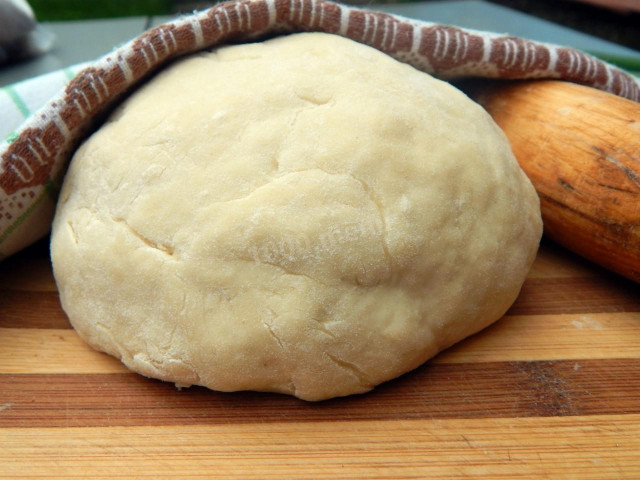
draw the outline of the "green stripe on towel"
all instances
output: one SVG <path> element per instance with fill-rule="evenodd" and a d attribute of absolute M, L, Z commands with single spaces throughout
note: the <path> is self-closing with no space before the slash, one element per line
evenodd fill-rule
<path fill-rule="evenodd" d="M 17 92 L 13 86 L 4 87 L 4 89 L 13 101 L 15 105 L 25 118 L 30 115 L 30 111 L 26 104 L 22 98 Z"/>

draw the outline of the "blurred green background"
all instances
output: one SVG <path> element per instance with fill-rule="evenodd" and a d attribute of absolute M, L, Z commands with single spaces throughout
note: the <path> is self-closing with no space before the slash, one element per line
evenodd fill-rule
<path fill-rule="evenodd" d="M 94 1 L 78 0 L 28 0 L 39 21 L 77 20 L 81 19 L 155 15 L 169 14 L 173 12 L 175 2 L 168 0 L 98 0 Z"/>

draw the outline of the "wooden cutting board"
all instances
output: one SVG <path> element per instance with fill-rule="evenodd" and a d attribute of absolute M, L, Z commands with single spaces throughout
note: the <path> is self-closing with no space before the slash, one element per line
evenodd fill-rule
<path fill-rule="evenodd" d="M 0 478 L 276 478 L 513 478 L 640 479 L 640 286 L 585 262 L 557 245 L 545 241 L 517 301 L 504 318 L 488 329 L 450 349 L 422 367 L 367 394 L 313 404 L 276 394 L 245 393 L 224 394 L 196 387 L 179 391 L 172 385 L 129 373 L 117 360 L 89 349 L 75 334 L 61 310 L 48 259 L 47 243 L 39 244 L 0 265 Z"/>

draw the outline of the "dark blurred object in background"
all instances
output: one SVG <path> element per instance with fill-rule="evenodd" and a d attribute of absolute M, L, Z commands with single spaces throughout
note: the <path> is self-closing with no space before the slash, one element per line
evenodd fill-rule
<path fill-rule="evenodd" d="M 580 1 L 591 4 L 624 12 L 640 12 L 640 1 L 636 0 L 573 0 L 576 1 Z"/>
<path fill-rule="evenodd" d="M 490 0 L 491 2 L 524 12 L 565 26 L 598 37 L 635 49 L 640 51 L 640 0 L 587 0 L 583 1 L 573 0 Z M 591 3 L 607 4 L 607 7 L 594 5 Z M 626 8 L 620 9 L 624 4 Z"/>
<path fill-rule="evenodd" d="M 53 35 L 45 29 L 38 27 L 34 14 L 26 0 L 0 0 L 0 64 L 8 61 L 28 58 L 42 54 L 49 50 L 53 43 Z"/>

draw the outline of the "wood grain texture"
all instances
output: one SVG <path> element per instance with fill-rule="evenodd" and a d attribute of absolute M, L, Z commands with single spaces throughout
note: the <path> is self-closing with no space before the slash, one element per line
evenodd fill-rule
<path fill-rule="evenodd" d="M 42 292 L 26 291 L 4 290 L 0 296 L 0 327 L 9 328 L 71 328 L 67 317 L 61 309 L 57 292 Z"/>
<path fill-rule="evenodd" d="M 438 355 L 431 363 L 462 363 L 557 360 L 611 358 L 640 358 L 640 313 L 591 313 L 585 314 L 506 316 L 495 324 Z"/>
<path fill-rule="evenodd" d="M 0 478 L 373 478 L 519 478 L 640 479 L 640 301 L 635 284 L 589 263 L 546 240 L 517 301 L 506 316 L 491 327 L 449 349 L 425 365 L 366 394 L 311 404 L 283 395 L 250 392 L 222 393 L 196 387 L 179 391 L 172 385 L 128 372 L 118 360 L 90 349 L 75 335 L 57 300 L 44 241 L 9 260 L 0 271 Z"/>
<path fill-rule="evenodd" d="M 0 373 L 124 373 L 128 371 L 120 361 L 110 356 L 92 349 L 71 329 L 0 328 Z"/>
<path fill-rule="evenodd" d="M 75 374 L 41 375 L 1 374 L 0 381 L 3 387 L 0 397 L 0 405 L 10 405 L 0 416 L 0 427 L 20 427 L 35 424 L 41 427 L 60 427 L 132 425 L 167 425 L 322 421 L 389 420 L 399 421 L 420 418 L 483 418 L 614 414 L 619 413 L 640 414 L 640 359 L 536 362 L 510 362 L 467 364 L 427 364 L 412 372 L 378 387 L 371 393 L 312 404 L 284 395 L 248 392 L 223 393 L 211 391 L 202 387 L 179 390 L 169 383 L 147 379 L 136 374 Z"/>
<path fill-rule="evenodd" d="M 472 96 L 484 106 L 508 137 L 518 162 L 531 180 L 540 197 L 545 234 L 583 256 L 640 283 L 640 104 L 623 99 L 594 89 L 560 81 L 529 81 L 471 88 Z"/>
<path fill-rule="evenodd" d="M 563 314 L 570 313 L 633 312 L 640 312 L 640 286 L 630 281 L 611 275 L 603 275 L 596 278 L 563 278 L 527 279 L 524 284 L 517 300 L 508 311 L 507 315 Z"/>
<path fill-rule="evenodd" d="M 396 422 L 362 421 L 350 422 L 347 428 L 340 422 L 308 423 L 270 423 L 207 425 L 46 429 L 14 428 L 0 431 L 0 476 L 6 480 L 24 478 L 26 464 L 33 478 L 64 479 L 78 478 L 87 479 L 139 478 L 146 479 L 196 479 L 225 478 L 264 479 L 301 478 L 326 479 L 528 479 L 578 479 L 582 480 L 637 479 L 640 471 L 640 416 L 635 415 L 540 418 L 445 420 L 412 420 Z"/>

